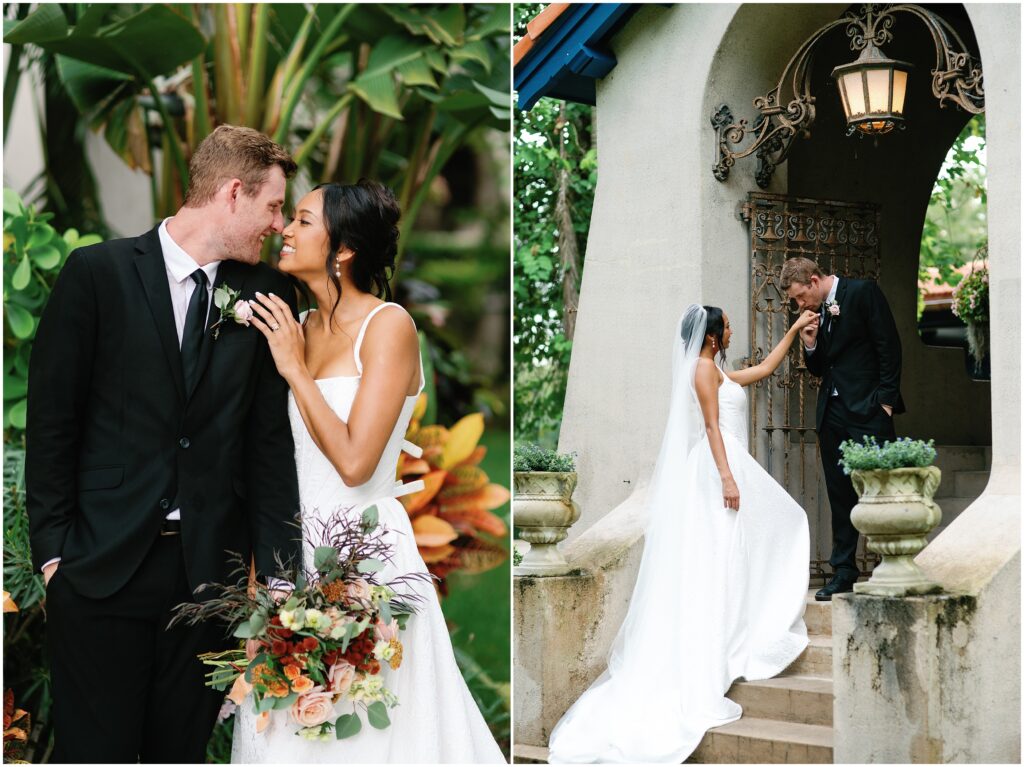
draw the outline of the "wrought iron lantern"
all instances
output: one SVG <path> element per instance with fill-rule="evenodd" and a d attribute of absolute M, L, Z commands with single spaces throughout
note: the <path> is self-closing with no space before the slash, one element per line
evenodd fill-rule
<path fill-rule="evenodd" d="M 866 134 L 885 134 L 897 127 L 905 127 L 903 116 L 908 76 L 913 65 L 887 58 L 875 45 L 868 43 L 856 61 L 836 67 L 831 73 L 837 84 L 848 125 L 848 135 L 858 130 Z"/>
<path fill-rule="evenodd" d="M 839 27 L 846 27 L 851 49 L 861 53 L 856 61 L 835 67 L 833 72 L 848 125 L 847 134 L 881 135 L 904 125 L 904 108 L 911 64 L 886 57 L 879 47 L 891 41 L 895 14 L 907 14 L 921 21 L 930 33 L 935 47 L 936 63 L 932 71 L 932 92 L 942 108 L 949 102 L 973 114 L 984 112 L 983 74 L 980 63 L 973 58 L 949 22 L 921 6 L 908 4 L 884 5 L 867 4 L 818 29 L 799 48 L 784 69 L 776 87 L 753 102 L 760 115 L 751 126 L 746 119 L 735 120 L 728 105 L 721 105 L 710 119 L 717 136 L 713 175 L 724 182 L 736 160 L 756 153 L 758 162 L 755 179 L 759 188 L 768 189 L 775 168 L 785 160 L 794 139 L 799 135 L 808 136 L 815 117 L 815 97 L 810 93 L 811 64 L 815 47 L 826 34 Z M 739 148 L 751 134 L 755 137 L 747 147 Z"/>

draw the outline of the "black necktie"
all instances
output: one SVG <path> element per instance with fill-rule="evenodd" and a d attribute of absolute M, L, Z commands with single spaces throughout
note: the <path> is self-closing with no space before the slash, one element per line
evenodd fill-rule
<path fill-rule="evenodd" d="M 190 277 L 197 283 L 188 305 L 182 339 L 181 352 L 186 393 L 190 395 L 196 382 L 208 311 L 207 275 L 202 269 L 197 269 Z"/>

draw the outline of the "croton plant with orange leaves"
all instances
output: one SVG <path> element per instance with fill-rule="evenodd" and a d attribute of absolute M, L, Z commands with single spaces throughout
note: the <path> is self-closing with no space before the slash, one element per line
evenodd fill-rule
<path fill-rule="evenodd" d="M 446 578 L 453 571 L 476 573 L 495 568 L 507 558 L 507 549 L 487 537 L 501 538 L 507 535 L 507 525 L 494 511 L 509 501 L 510 494 L 507 488 L 492 482 L 479 465 L 487 448 L 478 444 L 484 430 L 483 414 L 478 413 L 467 415 L 450 428 L 439 425 L 422 425 L 421 421 L 427 409 L 427 400 L 425 392 L 418 400 L 405 438 L 423 449 L 420 459 L 402 452 L 398 467 L 398 477 L 404 481 L 424 480 L 424 490 L 400 498 L 410 516 L 418 548 L 431 573 L 439 578 L 441 594 L 447 594 Z"/>

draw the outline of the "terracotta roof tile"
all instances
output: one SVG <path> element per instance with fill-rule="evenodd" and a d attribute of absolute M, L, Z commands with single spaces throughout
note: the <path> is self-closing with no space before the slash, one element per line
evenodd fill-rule
<path fill-rule="evenodd" d="M 513 49 L 513 66 L 517 65 L 533 47 L 535 43 L 551 25 L 566 9 L 570 7 L 571 3 L 553 3 L 548 5 L 535 17 L 527 25 L 527 32 L 515 45 Z"/>

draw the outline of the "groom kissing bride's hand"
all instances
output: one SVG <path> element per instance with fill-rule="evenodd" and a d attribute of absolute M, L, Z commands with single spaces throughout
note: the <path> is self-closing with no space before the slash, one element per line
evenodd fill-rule
<path fill-rule="evenodd" d="M 193 601 L 197 585 L 230 581 L 229 551 L 254 560 L 258 579 L 266 581 L 276 573 L 275 553 L 284 560 L 301 558 L 294 521 L 300 507 L 285 386 L 262 334 L 213 300 L 218 288 L 246 301 L 259 291 L 284 296 L 295 313 L 294 291 L 288 279 L 259 261 L 263 239 L 282 231 L 286 181 L 296 170 L 287 151 L 256 130 L 225 125 L 216 129 L 197 148 L 190 163 L 187 195 L 181 210 L 144 235 L 76 249 L 61 271 L 39 326 L 31 359 L 28 401 L 26 483 L 33 558 L 47 584 L 47 647 L 53 687 L 54 762 L 202 762 L 223 694 L 206 686 L 198 654 L 226 648 L 232 641 L 216 623 L 167 627 L 177 604 Z M 103 659 L 114 651 L 120 670 L 115 681 Z"/>
<path fill-rule="evenodd" d="M 826 275 L 813 260 L 793 257 L 784 263 L 779 284 L 799 309 L 817 311 L 817 317 L 800 331 L 807 370 L 822 379 L 817 402 L 816 427 L 831 512 L 833 545 L 830 563 L 834 569 L 833 579 L 815 595 L 819 601 L 828 601 L 836 593 L 850 592 L 860 573 L 855 560 L 859 534 L 850 521 L 850 512 L 858 500 L 850 479 L 839 466 L 839 444 L 848 439 L 859 441 L 870 435 L 880 441 L 896 439 L 892 414 L 906 412 L 900 392 L 901 347 L 896 325 L 885 297 L 875 281 Z"/>

